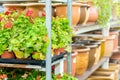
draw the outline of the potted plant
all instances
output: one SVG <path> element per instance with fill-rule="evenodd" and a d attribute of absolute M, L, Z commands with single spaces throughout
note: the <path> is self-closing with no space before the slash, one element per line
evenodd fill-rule
<path fill-rule="evenodd" d="M 11 29 L 13 25 L 12 26 L 13 22 L 13 21 L 16 17 L 16 12 L 11 12 L 13 11 L 9 12 L 7 11 L 5 12 L 0 14 L 0 45 L 1 49 L 0 50 L 1 58 L 14 58 L 15 57 L 12 51 L 8 51 L 9 43 L 9 41 L 11 37 Z M 11 14 L 12 13 L 14 14 Z"/>
<path fill-rule="evenodd" d="M 53 18 L 52 21 L 52 48 L 56 54 L 58 54 L 65 51 L 64 49 L 67 47 L 72 40 L 71 41 L 72 34 L 72 30 L 70 26 L 69 27 L 69 22 L 67 18 L 61 18 L 55 17 L 57 18 Z"/>
<path fill-rule="evenodd" d="M 44 59 L 45 57 L 44 58 L 41 58 L 41 56 L 43 57 L 43 55 L 46 56 L 45 55 L 49 41 L 47 36 L 48 32 L 47 34 L 47 29 L 46 29 L 44 20 L 46 19 L 42 18 L 35 18 L 31 23 L 30 19 L 31 20 L 30 16 L 26 16 L 23 14 L 19 16 L 15 22 L 14 20 L 14 24 L 12 30 L 12 36 L 10 40 L 10 44 L 9 49 L 14 52 L 17 58 L 28 58 L 31 54 L 33 58 L 36 59 Z"/>
<path fill-rule="evenodd" d="M 93 0 L 95 5 L 97 6 L 98 10 L 98 21 L 97 19 L 98 24 L 105 26 L 106 26 L 106 25 L 110 20 L 112 8 L 113 0 L 107 0 L 109 1 L 103 0 Z"/>

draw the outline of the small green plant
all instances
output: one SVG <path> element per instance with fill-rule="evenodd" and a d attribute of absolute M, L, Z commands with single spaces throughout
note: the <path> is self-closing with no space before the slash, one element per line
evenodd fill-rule
<path fill-rule="evenodd" d="M 46 80 L 46 76 L 45 72 L 39 71 L 40 70 L 35 70 L 31 69 L 33 70 L 23 69 L 25 70 L 21 69 L 17 69 L 11 68 L 12 69 L 5 68 L 1 68 L 0 71 L 0 77 L 1 79 L 8 78 L 8 80 Z M 76 78 L 64 73 L 63 75 L 60 74 L 56 75 L 52 73 L 52 80 L 79 80 L 77 79 Z"/>
<path fill-rule="evenodd" d="M 71 41 L 72 34 L 72 30 L 70 26 L 69 25 L 69 20 L 66 18 L 60 18 L 56 17 L 58 18 L 53 18 L 52 21 L 52 47 L 53 49 L 62 48 L 66 48 L 72 40 Z"/>
<path fill-rule="evenodd" d="M 104 0 L 93 0 L 93 1 L 95 5 L 96 7 L 97 5 L 98 11 L 98 17 L 99 15 L 97 22 L 101 25 L 106 26 L 106 25 L 110 20 L 111 12 L 112 10 L 113 0 L 106 0 L 108 1 Z"/>

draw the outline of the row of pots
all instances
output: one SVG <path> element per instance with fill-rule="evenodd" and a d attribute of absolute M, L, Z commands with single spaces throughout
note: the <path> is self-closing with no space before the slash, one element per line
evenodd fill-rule
<path fill-rule="evenodd" d="M 79 37 L 77 36 L 78 37 L 73 37 L 73 41 L 72 50 L 73 52 L 77 52 L 76 56 L 75 58 L 75 54 L 72 58 L 72 74 L 73 76 L 77 75 L 81 75 L 85 73 L 84 72 L 88 69 L 91 69 L 92 66 L 98 63 L 101 58 L 105 56 L 105 57 L 109 57 L 112 55 L 113 45 L 114 47 L 113 42 L 113 41 L 115 37 L 111 36 L 113 37 L 109 36 L 110 37 L 101 37 L 97 36 L 99 37 L 93 36 L 95 37 L 90 38 L 90 41 L 89 38 L 86 40 L 82 39 L 82 41 L 80 35 Z M 66 63 L 65 66 L 63 67 L 66 67 Z M 65 70 L 67 69 L 65 68 L 64 68 Z"/>
<path fill-rule="evenodd" d="M 93 4 L 89 3 L 84 3 L 80 2 L 78 3 L 73 3 L 72 6 L 72 22 L 73 26 L 77 25 L 78 24 L 86 24 L 86 22 L 95 22 L 97 20 L 98 16 L 97 8 L 91 5 Z M 35 3 L 31 3 L 27 4 L 4 4 L 3 6 L 5 7 L 5 11 L 11 10 L 10 8 L 14 9 L 15 7 L 21 14 L 21 11 L 24 11 L 27 7 L 27 11 L 28 10 L 32 12 L 32 17 L 34 18 L 39 16 L 40 18 L 44 13 L 45 15 L 45 4 Z M 53 5 L 52 6 L 52 16 L 57 17 L 55 16 L 62 17 L 67 17 L 67 5 L 63 4 L 55 4 Z"/>

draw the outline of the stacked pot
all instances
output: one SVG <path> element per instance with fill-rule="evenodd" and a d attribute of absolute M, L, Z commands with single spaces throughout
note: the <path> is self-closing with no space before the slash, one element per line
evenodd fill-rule
<path fill-rule="evenodd" d="M 89 69 L 99 61 L 101 53 L 101 41 L 88 40 L 84 40 L 82 39 L 81 41 L 80 37 L 74 37 L 73 40 L 73 47 L 72 45 L 73 51 L 77 51 L 78 53 L 76 61 L 76 75 L 81 75 L 88 69 Z"/>
<path fill-rule="evenodd" d="M 84 74 L 84 73 L 87 69 L 91 69 L 92 66 L 98 63 L 101 58 L 104 57 L 110 57 L 112 54 L 113 47 L 114 45 L 113 46 L 114 38 L 116 37 L 112 36 L 107 37 L 99 36 L 74 36 L 73 39 L 73 52 L 75 49 L 78 53 L 76 61 L 76 75 L 80 75 Z M 83 49 L 83 47 L 89 48 L 88 53 L 83 53 L 81 52 L 85 52 Z M 84 58 L 86 58 L 81 56 L 86 55 L 87 57 L 87 59 L 82 59 Z M 86 67 L 84 66 L 86 62 L 87 63 L 89 64 L 86 64 Z M 80 52 L 82 50 L 84 51 Z M 84 65 L 82 64 L 83 62 L 84 64 Z M 81 58 L 78 58 L 79 57 Z M 77 65 L 78 64 L 80 65 Z"/>

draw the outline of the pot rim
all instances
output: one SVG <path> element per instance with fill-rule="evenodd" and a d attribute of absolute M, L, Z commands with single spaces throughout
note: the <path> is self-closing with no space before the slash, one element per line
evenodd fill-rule
<path fill-rule="evenodd" d="M 3 4 L 4 7 L 11 6 L 19 6 L 23 7 L 28 6 L 45 6 L 45 3 L 28 3 L 16 4 L 18 3 L 14 4 L 8 4 L 10 3 L 7 4 Z M 54 5 L 53 3 L 52 6 Z M 60 4 L 60 3 L 59 2 L 59 4 Z"/>
<path fill-rule="evenodd" d="M 84 46 L 91 48 L 97 48 L 99 46 L 96 44 L 85 44 Z"/>
<path fill-rule="evenodd" d="M 57 7 L 62 6 L 67 6 L 67 4 L 56 4 L 55 6 Z M 77 3 L 72 3 L 72 6 L 81 6 L 81 4 Z"/>
<path fill-rule="evenodd" d="M 77 48 L 71 49 L 74 51 L 81 52 L 85 52 L 90 50 L 90 48 L 89 47 L 81 46 L 73 46 L 75 47 L 79 47 Z M 72 48 L 73 48 L 73 47 L 72 46 Z M 81 48 L 82 48 L 82 49 L 81 50 Z"/>

